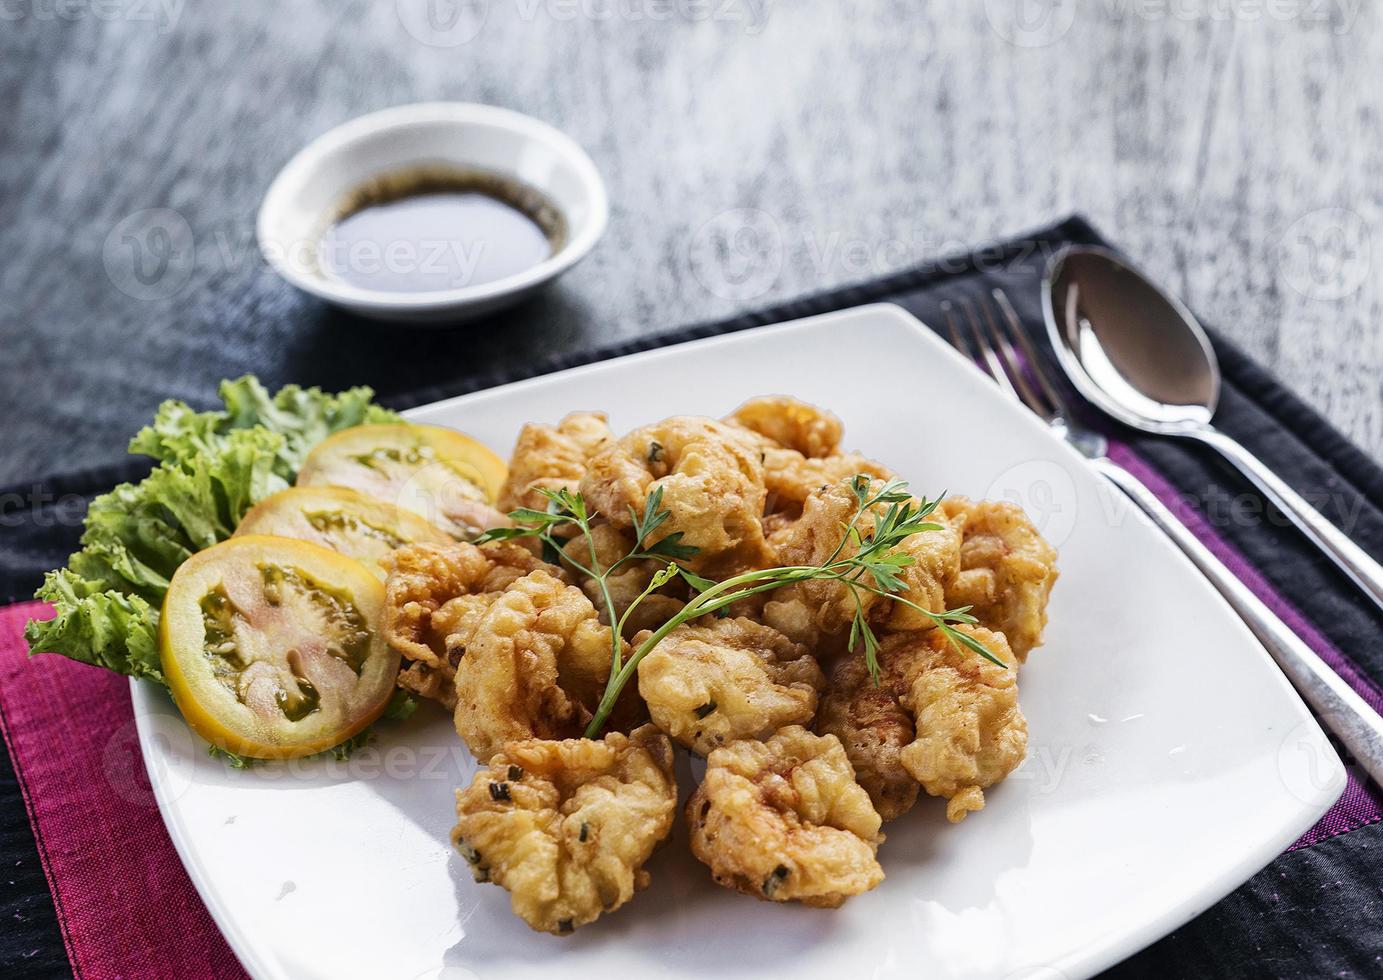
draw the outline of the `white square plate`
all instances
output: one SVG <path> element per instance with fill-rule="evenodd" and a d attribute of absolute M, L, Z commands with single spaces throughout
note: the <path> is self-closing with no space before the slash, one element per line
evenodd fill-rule
<path fill-rule="evenodd" d="M 455 787 L 469 781 L 476 767 L 442 712 L 428 707 L 405 725 L 384 726 L 376 743 L 345 764 L 321 760 L 234 772 L 207 755 L 158 689 L 136 682 L 132 689 L 143 749 L 165 821 L 193 881 L 242 962 L 256 978 L 454 978 L 460 980 L 640 977 L 694 978 L 1083 977 L 1130 955 L 1222 897 L 1283 850 L 1327 809 L 1344 787 L 1344 769 L 1302 704 L 1253 637 L 1170 543 L 1119 503 L 1079 457 L 911 316 L 882 304 L 624 357 L 427 406 L 410 417 L 468 431 L 506 456 L 521 424 L 587 408 L 607 410 L 617 432 L 678 412 L 719 416 L 756 393 L 785 392 L 828 407 L 845 420 L 848 446 L 896 467 L 919 492 L 1019 497 L 1060 550 L 1061 578 L 1052 597 L 1047 640 L 1021 671 L 1022 703 L 1031 729 L 1025 766 L 989 794 L 986 808 L 953 828 L 932 798 L 886 828 L 884 884 L 833 912 L 758 902 L 719 888 L 688 852 L 682 823 L 649 864 L 653 885 L 626 907 L 565 939 L 534 933 L 509 912 L 507 892 L 475 882 L 448 845 Z"/>

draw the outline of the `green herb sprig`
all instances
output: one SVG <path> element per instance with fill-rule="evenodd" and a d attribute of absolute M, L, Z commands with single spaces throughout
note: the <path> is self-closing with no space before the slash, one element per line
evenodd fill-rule
<path fill-rule="evenodd" d="M 597 581 L 612 629 L 612 670 L 601 700 L 584 735 L 597 738 L 623 690 L 634 676 L 639 663 L 659 642 L 679 626 L 706 615 L 718 613 L 746 598 L 802 581 L 838 581 L 847 587 L 855 604 L 849 635 L 849 650 L 862 650 L 874 685 L 880 684 L 879 641 L 865 614 L 863 593 L 887 597 L 929 617 L 952 643 L 970 650 L 1002 668 L 1008 666 L 974 637 L 954 628 L 954 624 L 977 624 L 969 605 L 935 613 L 901 595 L 909 588 L 901 575 L 916 559 L 897 549 L 909 535 L 945 529 L 929 519 L 941 499 L 914 501 L 903 481 L 893 479 L 876 486 L 870 477 L 861 473 L 849 481 L 857 506 L 842 527 L 841 541 L 820 564 L 756 569 L 718 582 L 700 575 L 679 563 L 695 555 L 698 549 L 682 544 L 682 532 L 675 532 L 656 542 L 651 537 L 672 516 L 662 505 L 662 488 L 650 492 L 642 515 L 629 509 L 637 540 L 627 554 L 604 568 L 598 560 L 591 524 L 593 516 L 581 494 L 562 489 L 541 491 L 550 502 L 546 512 L 524 507 L 509 514 L 516 526 L 489 530 L 478 541 L 536 538 L 554 559 L 565 561 Z M 626 660 L 622 655 L 621 636 L 630 614 L 643 600 L 679 576 L 690 586 L 693 595 L 681 610 L 643 640 Z M 668 560 L 621 616 L 617 612 L 608 588 L 608 576 L 631 562 L 651 559 Z M 576 561 L 566 552 L 558 531 L 573 528 L 587 540 L 590 564 Z M 873 527 L 861 530 L 861 517 L 873 513 Z"/>
<path fill-rule="evenodd" d="M 652 536 L 672 515 L 663 506 L 663 489 L 659 486 L 647 496 L 642 516 L 632 506 L 629 511 L 635 535 L 634 545 L 626 554 L 608 565 L 603 565 L 599 558 L 591 523 L 593 516 L 581 494 L 564 489 L 539 488 L 539 492 L 549 501 L 547 510 L 521 508 L 509 513 L 515 527 L 489 529 L 475 543 L 534 537 L 542 544 L 545 558 L 553 564 L 567 563 L 596 582 L 612 631 L 612 676 L 622 668 L 621 639 L 629 614 L 641 601 L 676 577 L 679 566 L 671 565 L 658 571 L 642 594 L 620 614 L 609 589 L 609 576 L 634 562 L 645 560 L 687 559 L 695 555 L 699 549 L 681 543 L 684 532 L 678 531 L 655 541 Z M 589 558 L 586 562 L 579 561 L 565 551 L 569 541 L 561 536 L 564 531 L 577 533 L 586 541 Z"/>

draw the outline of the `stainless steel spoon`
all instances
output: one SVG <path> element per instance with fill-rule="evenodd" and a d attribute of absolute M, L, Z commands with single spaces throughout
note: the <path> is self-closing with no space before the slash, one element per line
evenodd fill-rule
<path fill-rule="evenodd" d="M 1148 432 L 1195 439 L 1219 451 L 1232 462 L 1379 606 L 1383 609 L 1383 567 L 1241 444 L 1212 425 L 1221 386 L 1218 362 L 1204 330 L 1188 310 L 1111 250 L 1093 246 L 1069 246 L 1051 262 L 1044 283 L 1044 313 L 1054 349 L 1074 386 L 1094 405 L 1126 425 Z"/>

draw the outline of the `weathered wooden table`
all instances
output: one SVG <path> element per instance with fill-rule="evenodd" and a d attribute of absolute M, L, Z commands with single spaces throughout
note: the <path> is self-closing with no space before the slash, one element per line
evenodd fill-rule
<path fill-rule="evenodd" d="M 1378 12 L 1355 0 L 1249 3 L 1046 0 L 851 5 L 760 0 L 401 0 L 376 3 L 186 4 L 181 0 L 5 0 L 0 11 L 0 483 L 111 460 L 164 396 L 207 401 L 217 379 L 252 370 L 270 383 L 375 384 L 387 392 L 717 316 L 912 264 L 1082 210 L 1210 321 L 1249 348 L 1374 455 L 1383 454 L 1383 280 L 1373 269 L 1383 230 L 1383 35 Z M 487 323 L 447 333 L 408 332 L 345 318 L 297 294 L 266 269 L 253 244 L 254 211 L 275 170 L 307 139 L 360 112 L 421 99 L 475 100 L 512 107 L 556 123 L 588 148 L 607 180 L 613 204 L 611 229 L 592 257 L 542 299 Z M 743 225 L 763 236 L 742 253 L 715 249 Z"/>

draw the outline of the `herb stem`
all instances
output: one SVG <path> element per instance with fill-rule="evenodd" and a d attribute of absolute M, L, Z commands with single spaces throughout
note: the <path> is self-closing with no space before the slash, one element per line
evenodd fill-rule
<path fill-rule="evenodd" d="M 672 516 L 662 506 L 662 488 L 649 492 L 642 514 L 631 507 L 628 513 L 635 529 L 634 546 L 604 569 L 600 564 L 587 507 L 581 495 L 564 489 L 541 491 L 551 501 L 547 512 L 524 508 L 511 514 L 516 527 L 489 530 L 479 541 L 535 537 L 557 552 L 563 561 L 596 581 L 611 630 L 611 670 L 600 701 L 585 731 L 586 738 L 598 738 L 622 691 L 634 677 L 642 658 L 682 624 L 721 610 L 748 597 L 804 581 L 839 581 L 848 589 L 855 608 L 850 631 L 849 649 L 860 643 L 874 684 L 879 684 L 878 639 L 868 621 L 861 591 L 889 598 L 928 616 L 958 649 L 964 647 L 1003 667 L 1008 667 L 975 638 L 954 628 L 951 623 L 975 624 L 967 606 L 937 614 L 902 596 L 909 586 L 900 573 L 917 560 L 898 546 L 912 534 L 943 529 L 942 525 L 927 521 L 939 501 L 914 501 L 900 480 L 886 480 L 876 492 L 871 477 L 860 473 L 849 482 L 857 504 L 836 546 L 821 564 L 785 566 L 748 571 L 716 583 L 674 561 L 691 557 L 697 550 L 680 542 L 684 532 L 676 531 L 649 545 L 652 534 Z M 645 638 L 625 659 L 623 655 L 623 633 L 635 608 L 679 573 L 696 593 L 676 614 Z M 608 576 L 630 563 L 644 560 L 669 562 L 654 574 L 638 596 L 617 616 Z M 585 538 L 590 554 L 590 568 L 566 554 L 552 529 L 573 524 Z M 869 534 L 861 534 L 858 524 L 862 516 L 881 504 L 887 506 L 884 513 L 875 513 Z M 855 554 L 841 557 L 852 542 Z"/>

